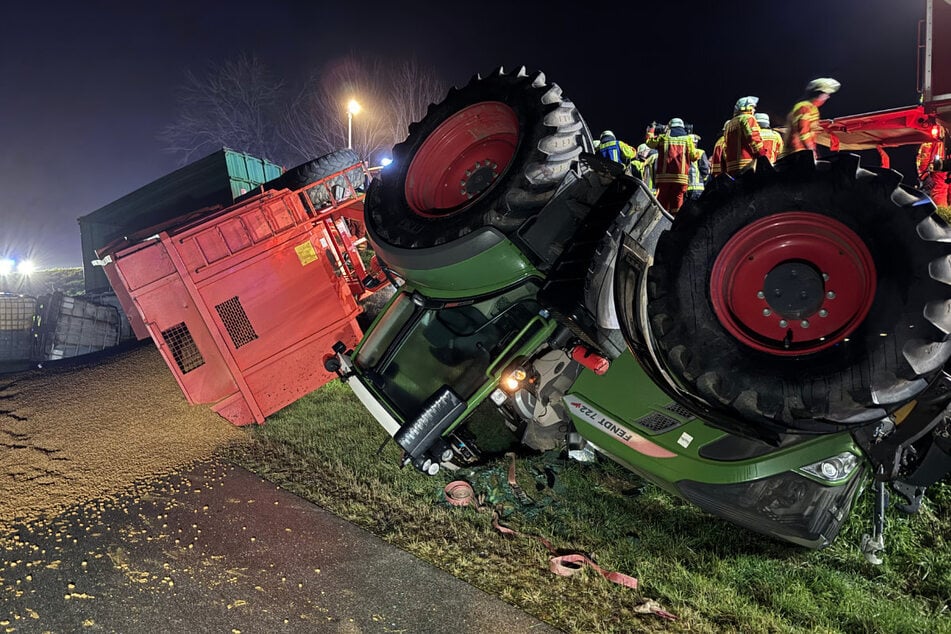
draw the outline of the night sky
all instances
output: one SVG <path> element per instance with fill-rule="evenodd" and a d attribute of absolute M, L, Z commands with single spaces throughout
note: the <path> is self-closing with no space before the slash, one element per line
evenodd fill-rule
<path fill-rule="evenodd" d="M 560 2 L 358 2 L 216 1 L 139 3 L 99 0 L 66 3 L 52 0 L 5 5 L 0 34 L 0 255 L 32 256 L 40 267 L 81 265 L 79 218 L 177 168 L 177 157 L 164 151 L 157 135 L 176 115 L 175 89 L 183 82 L 184 72 L 252 53 L 292 83 L 336 57 L 365 55 L 414 56 L 423 64 L 433 65 L 447 83 L 464 84 L 472 74 L 498 67 L 540 69 L 574 101 L 595 134 L 607 127 L 632 144 L 641 142 L 646 124 L 679 116 L 694 124 L 708 152 L 738 96 L 759 95 L 761 109 L 779 123 L 811 77 L 832 76 L 844 85 L 822 110 L 824 118 L 915 104 L 916 100 L 916 30 L 925 12 L 925 0 L 761 0 L 757 2 L 645 2 L 636 0 Z"/>

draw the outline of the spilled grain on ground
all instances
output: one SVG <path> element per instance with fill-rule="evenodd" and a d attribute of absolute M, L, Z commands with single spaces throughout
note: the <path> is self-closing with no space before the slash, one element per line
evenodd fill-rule
<path fill-rule="evenodd" d="M 84 366 L 41 370 L 0 376 L 0 533 L 5 533 L 14 522 L 34 520 L 54 514 L 86 500 L 113 495 L 128 488 L 136 480 L 166 474 L 182 466 L 207 457 L 221 447 L 244 440 L 246 435 L 204 406 L 189 405 L 156 348 L 143 346 Z"/>

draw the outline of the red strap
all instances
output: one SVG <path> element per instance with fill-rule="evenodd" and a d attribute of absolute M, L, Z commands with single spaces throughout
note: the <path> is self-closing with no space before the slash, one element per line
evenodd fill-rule
<path fill-rule="evenodd" d="M 554 573 L 563 576 L 573 575 L 587 565 L 610 581 L 636 590 L 638 583 L 637 579 L 621 573 L 605 571 L 585 555 L 577 554 L 560 555 L 558 550 L 545 537 L 529 534 L 523 535 L 540 541 L 552 555 L 549 561 L 550 570 Z M 474 491 L 469 483 L 460 480 L 451 482 L 444 488 L 445 497 L 448 503 L 454 506 L 472 506 L 478 511 L 485 510 L 475 496 Z M 508 472 L 508 483 L 519 499 L 531 501 L 517 483 L 515 473 L 515 453 L 510 453 L 511 462 Z M 523 534 L 500 523 L 498 513 L 493 511 L 492 525 L 500 534 L 518 536 Z"/>
<path fill-rule="evenodd" d="M 444 489 L 445 498 L 448 503 L 454 506 L 467 506 L 471 504 L 475 506 L 478 510 L 473 489 L 468 482 L 458 480 L 448 483 Z"/>
<path fill-rule="evenodd" d="M 638 579 L 619 572 L 606 571 L 585 555 L 578 553 L 561 555 L 549 540 L 541 536 L 521 533 L 500 523 L 498 513 L 492 510 L 492 525 L 499 533 L 506 535 L 531 537 L 541 542 L 552 555 L 549 559 L 549 568 L 552 573 L 561 576 L 570 576 L 589 566 L 607 580 L 613 583 L 632 589 L 638 589 Z M 456 507 L 471 506 L 478 512 L 487 512 L 488 510 L 482 503 L 482 499 L 475 496 L 474 491 L 468 482 L 460 480 L 448 483 L 444 489 L 445 497 L 448 503 Z M 668 620 L 677 620 L 676 616 L 662 609 L 656 601 L 648 599 L 634 609 L 638 612 L 654 614 Z M 508 475 L 508 482 L 515 486 L 515 456 L 511 453 L 512 461 Z"/>
<path fill-rule="evenodd" d="M 600 567 L 588 557 L 582 554 L 568 554 L 550 558 L 550 570 L 557 575 L 568 576 L 575 574 L 586 566 L 591 568 L 606 579 L 614 583 L 633 589 L 637 589 L 638 585 L 638 581 L 636 578 L 617 572 L 606 571 Z"/>

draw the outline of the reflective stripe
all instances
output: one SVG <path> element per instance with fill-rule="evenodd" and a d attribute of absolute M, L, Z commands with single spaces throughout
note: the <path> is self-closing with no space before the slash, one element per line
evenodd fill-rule
<path fill-rule="evenodd" d="M 615 141 L 610 142 L 599 145 L 598 151 L 601 156 L 610 160 L 620 163 L 622 163 L 622 155 L 619 143 Z"/>

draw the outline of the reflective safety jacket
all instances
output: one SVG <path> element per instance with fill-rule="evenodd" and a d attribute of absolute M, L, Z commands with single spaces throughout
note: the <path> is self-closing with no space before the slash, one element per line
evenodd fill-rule
<path fill-rule="evenodd" d="M 649 189 L 654 189 L 654 170 L 657 154 L 653 152 L 645 158 L 641 158 L 635 157 L 631 163 L 631 168 L 633 175 L 642 180 Z"/>
<path fill-rule="evenodd" d="M 697 161 L 690 163 L 688 174 L 688 192 L 704 190 L 704 183 L 710 174 L 710 165 L 705 152 L 700 149 L 701 155 Z"/>
<path fill-rule="evenodd" d="M 618 140 L 613 140 L 602 143 L 599 143 L 597 150 L 601 156 L 626 166 L 630 164 L 630 162 L 636 155 L 635 149 L 625 142 Z"/>
<path fill-rule="evenodd" d="M 728 122 L 724 131 L 725 144 L 721 161 L 721 167 L 724 173 L 734 175 L 753 162 L 755 158 L 765 153 L 759 125 L 750 111 L 742 111 L 736 115 Z"/>
<path fill-rule="evenodd" d="M 781 154 L 784 146 L 783 138 L 778 132 L 770 128 L 761 128 L 760 133 L 763 144 L 763 151 L 765 155 L 771 163 L 775 163 Z"/>
<path fill-rule="evenodd" d="M 783 155 L 807 149 L 815 152 L 816 146 L 816 134 L 819 128 L 819 109 L 810 99 L 796 103 L 788 116 L 786 121 L 787 129 L 784 144 Z"/>
<path fill-rule="evenodd" d="M 725 144 L 725 138 L 721 135 L 717 140 L 715 144 L 710 158 L 711 166 L 711 176 L 715 177 L 722 173 L 722 168 L 721 161 Z"/>
<path fill-rule="evenodd" d="M 672 137 L 667 134 L 656 136 L 650 134 L 645 142 L 650 147 L 658 150 L 654 174 L 654 186 L 664 183 L 688 184 L 688 175 L 690 163 L 699 160 L 702 151 L 697 149 L 692 138 L 688 135 Z"/>
<path fill-rule="evenodd" d="M 927 142 L 920 145 L 917 153 L 916 162 L 919 179 L 924 179 L 928 172 L 934 169 L 935 160 L 943 160 L 945 157 L 945 145 L 943 141 L 938 140 L 931 142 Z"/>

